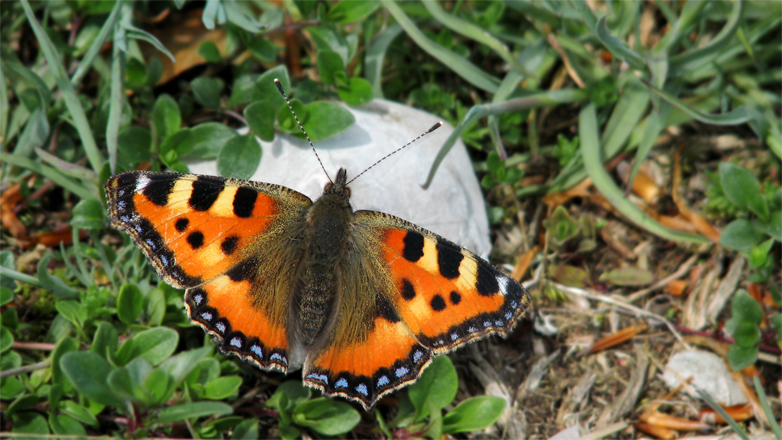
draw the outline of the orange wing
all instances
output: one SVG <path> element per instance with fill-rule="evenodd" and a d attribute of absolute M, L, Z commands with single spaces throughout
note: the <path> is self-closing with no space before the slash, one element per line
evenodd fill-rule
<path fill-rule="evenodd" d="M 250 359 L 263 368 L 287 369 L 285 321 L 294 269 L 299 258 L 296 247 L 285 246 L 301 226 L 306 209 L 312 202 L 306 196 L 281 186 L 208 176 L 134 171 L 115 175 L 106 182 L 105 186 L 112 226 L 127 233 L 153 263 L 162 279 L 176 288 L 188 288 L 185 299 L 190 318 L 222 342 L 222 349 Z"/>
<path fill-rule="evenodd" d="M 415 381 L 430 362 L 433 353 L 445 353 L 473 340 L 495 333 L 504 336 L 509 334 L 530 304 L 529 295 L 518 283 L 475 255 L 432 233 L 391 215 L 368 211 L 357 211 L 354 223 L 352 240 L 341 270 L 343 275 L 338 314 L 340 318 L 330 345 L 305 363 L 303 376 L 306 384 L 319 389 L 328 395 L 339 395 L 359 402 L 368 410 L 384 395 Z"/>

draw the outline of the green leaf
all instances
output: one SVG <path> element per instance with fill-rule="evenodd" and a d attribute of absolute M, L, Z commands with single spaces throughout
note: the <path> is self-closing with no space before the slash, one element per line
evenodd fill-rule
<path fill-rule="evenodd" d="M 159 368 L 169 374 L 173 380 L 173 385 L 177 386 L 199 363 L 203 359 L 211 352 L 212 348 L 207 346 L 192 350 L 182 352 L 165 360 Z"/>
<path fill-rule="evenodd" d="M 318 433 L 325 435 L 334 436 L 344 434 L 351 431 L 361 421 L 361 417 L 357 410 L 345 402 L 330 399 L 325 397 L 322 397 L 298 404 L 293 411 L 293 419 L 297 425 L 307 427 Z"/>
<path fill-rule="evenodd" d="M 251 54 L 263 62 L 270 62 L 275 60 L 277 56 L 278 50 L 277 46 L 271 41 L 265 38 L 259 37 L 249 42 L 248 47 Z"/>
<path fill-rule="evenodd" d="M 261 75 L 247 75 L 237 78 L 233 85 L 231 94 L 227 106 L 233 106 L 248 103 L 257 100 L 269 100 L 273 102 L 275 109 L 286 104 L 276 87 L 273 80 L 277 77 L 285 90 L 290 90 L 290 81 L 287 70 L 284 64 L 280 65 L 268 70 Z"/>
<path fill-rule="evenodd" d="M 379 99 L 383 99 L 382 83 L 384 59 L 389 46 L 402 31 L 402 27 L 395 23 L 389 26 L 381 33 L 375 37 L 366 50 L 366 54 L 364 58 L 365 65 L 364 74 L 367 80 L 372 84 L 373 90 L 373 95 Z M 352 2 L 343 2 L 347 4 Z"/>
<path fill-rule="evenodd" d="M 302 121 L 304 127 L 310 138 L 314 142 L 322 141 L 339 135 L 343 133 L 355 123 L 355 118 L 347 109 L 333 102 L 321 101 L 308 104 L 304 107 L 307 114 L 307 122 Z"/>
<path fill-rule="evenodd" d="M 142 383 L 134 389 L 134 395 L 138 396 L 143 396 L 142 401 L 149 406 L 156 406 L 162 404 L 171 397 L 170 391 L 173 391 L 170 376 L 165 372 L 159 369 L 154 369 L 144 378 Z"/>
<path fill-rule="evenodd" d="M 121 286 L 117 301 L 117 313 L 120 321 L 126 324 L 131 324 L 135 323 L 143 307 L 144 297 L 137 285 L 130 283 L 126 283 Z"/>
<path fill-rule="evenodd" d="M 205 41 L 200 44 L 198 51 L 198 54 L 208 62 L 214 63 L 218 63 L 222 60 L 221 55 L 219 49 L 215 43 L 211 41 Z"/>
<path fill-rule="evenodd" d="M 455 397 L 458 390 L 458 376 L 451 360 L 445 356 L 437 356 L 423 374 L 419 380 L 408 388 L 408 394 L 416 410 L 416 421 L 419 421 L 428 415 L 427 400 L 433 403 L 440 409 L 444 408 L 452 402 Z"/>
<path fill-rule="evenodd" d="M 732 319 L 742 322 L 751 323 L 757 325 L 762 321 L 763 315 L 763 310 L 756 300 L 751 296 L 744 289 L 740 289 L 734 294 L 731 307 L 732 313 Z"/>
<path fill-rule="evenodd" d="M 265 402 L 265 406 L 275 408 L 281 413 L 289 413 L 295 407 L 302 402 L 306 401 L 311 395 L 311 390 L 303 385 L 300 380 L 288 380 L 278 386 L 273 395 Z"/>
<path fill-rule="evenodd" d="M 13 291 L 7 287 L 3 286 L 0 286 L 0 306 L 6 305 L 7 304 L 12 301 L 13 301 L 14 297 Z"/>
<path fill-rule="evenodd" d="M 61 360 L 60 364 L 65 374 L 81 394 L 94 401 L 108 406 L 123 407 L 124 403 L 110 391 L 105 384 L 110 371 L 110 367 L 106 361 L 96 353 L 86 351 L 84 352 L 71 352 L 64 355 Z"/>
<path fill-rule="evenodd" d="M 94 230 L 102 230 L 105 226 L 105 215 L 106 211 L 101 202 L 93 198 L 81 200 L 73 209 L 73 216 L 70 222 L 71 226 L 81 229 Z"/>
<path fill-rule="evenodd" d="M 80 422 L 96 428 L 98 427 L 98 422 L 95 416 L 85 407 L 71 400 L 67 400 L 62 402 L 60 409 L 63 413 Z"/>
<path fill-rule="evenodd" d="M 329 21 L 335 22 L 341 24 L 351 23 L 363 20 L 375 11 L 380 5 L 376 0 L 351 0 L 353 1 L 340 2 L 330 9 L 326 15 Z"/>
<path fill-rule="evenodd" d="M 55 303 L 56 310 L 74 325 L 82 329 L 88 316 L 88 309 L 82 304 L 73 300 L 60 300 Z"/>
<path fill-rule="evenodd" d="M 86 431 L 80 423 L 66 415 L 58 415 L 50 412 L 49 417 L 49 424 L 54 434 L 80 436 L 86 436 Z"/>
<path fill-rule="evenodd" d="M 207 122 L 198 125 L 190 129 L 192 143 L 190 152 L 188 154 L 189 157 L 204 159 L 212 159 L 216 158 L 219 152 L 228 140 L 232 138 L 237 134 L 235 130 L 225 125 L 215 122 Z"/>
<path fill-rule="evenodd" d="M 64 376 L 63 370 L 61 367 L 61 359 L 65 354 L 78 351 L 78 341 L 75 339 L 70 337 L 66 337 L 59 341 L 51 355 L 52 367 L 52 385 L 59 385 L 63 384 Z M 55 402 L 49 402 L 53 404 Z"/>
<path fill-rule="evenodd" d="M 319 50 L 316 56 L 318 73 L 321 79 L 324 84 L 333 85 L 335 84 L 335 74 L 338 72 L 344 72 L 345 69 L 342 58 L 338 53 L 330 50 Z"/>
<path fill-rule="evenodd" d="M 742 347 L 756 347 L 760 340 L 761 335 L 759 327 L 755 324 L 748 322 L 742 322 L 738 324 L 733 332 L 735 343 Z"/>
<path fill-rule="evenodd" d="M 782 211 L 778 210 L 772 212 L 769 218 L 769 222 L 753 222 L 755 229 L 766 234 L 770 236 L 779 242 L 782 242 Z"/>
<path fill-rule="evenodd" d="M 118 334 L 115 328 L 108 322 L 100 322 L 97 327 L 90 350 L 107 359 L 114 355 L 118 345 Z"/>
<path fill-rule="evenodd" d="M 189 419 L 193 419 L 205 416 L 233 414 L 233 410 L 230 405 L 219 402 L 195 402 L 167 407 L 163 409 L 157 414 L 156 422 L 165 424 L 177 422 Z"/>
<path fill-rule="evenodd" d="M 743 347 L 734 343 L 728 349 L 727 355 L 731 369 L 735 371 L 740 371 L 752 365 L 756 362 L 758 355 L 758 347 Z"/>
<path fill-rule="evenodd" d="M 123 129 L 119 133 L 117 141 L 118 145 L 118 154 L 124 160 L 132 164 L 148 161 L 151 159 L 151 153 L 152 137 L 148 128 L 137 126 L 131 126 Z"/>
<path fill-rule="evenodd" d="M 131 338 L 125 341 L 120 347 L 117 354 L 117 364 L 124 365 L 134 358 L 141 358 L 145 359 L 153 365 L 158 365 L 169 357 L 175 350 L 179 340 L 179 335 L 175 330 L 165 327 L 158 327 L 137 333 Z"/>
<path fill-rule="evenodd" d="M 732 203 L 741 210 L 748 210 L 759 216 L 762 221 L 768 221 L 769 217 L 769 209 L 758 179 L 748 170 L 731 162 L 721 162 L 719 165 L 720 181 L 725 194 Z"/>
<path fill-rule="evenodd" d="M 204 386 L 204 398 L 214 400 L 222 400 L 234 395 L 238 392 L 239 387 L 242 383 L 241 377 L 237 376 L 223 376 L 210 381 Z"/>
<path fill-rule="evenodd" d="M 198 77 L 190 83 L 196 101 L 206 108 L 215 109 L 220 108 L 220 88 L 219 84 L 215 79 L 206 77 Z"/>
<path fill-rule="evenodd" d="M 774 244 L 774 239 L 769 239 L 752 247 L 747 255 L 749 263 L 749 267 L 752 269 L 765 267 L 771 256 L 771 249 Z"/>
<path fill-rule="evenodd" d="M 274 140 L 274 123 L 277 109 L 271 100 L 262 100 L 251 103 L 244 109 L 243 113 L 248 125 L 255 135 L 257 135 L 262 141 L 270 142 Z"/>
<path fill-rule="evenodd" d="M 247 419 L 238 424 L 233 430 L 230 438 L 235 439 L 254 440 L 259 438 L 259 423 L 257 419 Z"/>
<path fill-rule="evenodd" d="M 719 241 L 720 245 L 728 249 L 738 251 L 745 251 L 750 249 L 764 239 L 764 234 L 756 229 L 750 221 L 742 217 L 731 222 L 722 230 Z"/>
<path fill-rule="evenodd" d="M 166 93 L 159 95 L 152 110 L 152 121 L 156 131 L 157 138 L 162 140 L 176 132 L 181 128 L 181 114 L 179 106 L 175 99 Z"/>
<path fill-rule="evenodd" d="M 628 266 L 611 270 L 600 275 L 599 280 L 608 282 L 608 283 L 619 286 L 632 286 L 637 287 L 647 285 L 654 281 L 654 275 L 648 270 L 637 267 Z"/>
<path fill-rule="evenodd" d="M 49 275 L 47 268 L 53 253 L 49 252 L 38 262 L 37 271 L 38 280 L 43 288 L 55 295 L 56 297 L 65 299 L 78 298 L 80 294 L 79 291 L 66 285 L 64 281 L 59 278 Z"/>
<path fill-rule="evenodd" d="M 217 172 L 221 175 L 227 177 L 232 177 L 247 180 L 254 174 L 258 167 L 261 159 L 262 153 L 261 146 L 252 132 L 245 135 L 238 135 L 228 140 L 220 151 L 217 158 Z"/>
<path fill-rule="evenodd" d="M 46 419 L 38 413 L 32 412 L 26 412 L 22 413 L 16 414 L 13 417 L 13 427 L 12 432 L 17 433 L 30 434 L 49 435 L 50 433 Z"/>
<path fill-rule="evenodd" d="M 443 419 L 443 433 L 448 434 L 479 431 L 489 427 L 497 421 L 507 406 L 507 402 L 502 398 L 491 396 L 478 396 L 463 401 L 445 415 Z"/>
<path fill-rule="evenodd" d="M 165 294 L 162 289 L 158 288 L 151 290 L 145 299 L 145 307 L 148 325 L 153 327 L 160 326 L 165 316 L 166 310 L 166 303 Z"/>
<path fill-rule="evenodd" d="M 40 398 L 37 394 L 27 394 L 17 398 L 8 406 L 4 412 L 4 417 L 6 420 L 17 412 L 27 409 L 35 405 L 39 402 Z"/>
<path fill-rule="evenodd" d="M 345 87 L 338 87 L 338 93 L 341 99 L 347 104 L 353 106 L 359 106 L 371 102 L 374 96 L 373 93 L 372 86 L 366 79 L 354 77 L 348 79 L 348 85 Z"/>
<path fill-rule="evenodd" d="M 13 344 L 14 340 L 13 335 L 9 329 L 3 326 L 4 327 L 0 327 L 0 354 L 10 349 Z"/>

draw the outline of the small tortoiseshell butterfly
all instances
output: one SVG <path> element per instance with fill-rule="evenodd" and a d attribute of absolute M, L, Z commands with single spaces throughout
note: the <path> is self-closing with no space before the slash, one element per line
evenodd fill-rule
<path fill-rule="evenodd" d="M 112 226 L 129 234 L 151 261 L 164 281 L 177 288 L 186 289 L 185 303 L 190 319 L 216 338 L 223 352 L 230 352 L 266 370 L 292 371 L 302 367 L 304 383 L 330 396 L 338 395 L 358 402 L 368 411 L 382 396 L 416 381 L 434 354 L 442 354 L 491 334 L 508 335 L 530 304 L 530 296 L 520 284 L 473 253 L 433 233 L 392 215 L 370 211 L 352 211 L 346 171 L 340 168 L 335 181 L 327 184 L 321 197 L 313 203 L 307 196 L 283 186 L 213 176 L 135 171 L 113 175 L 105 185 Z"/>

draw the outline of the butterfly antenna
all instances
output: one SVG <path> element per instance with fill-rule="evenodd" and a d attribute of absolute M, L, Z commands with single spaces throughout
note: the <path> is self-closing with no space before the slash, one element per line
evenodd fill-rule
<path fill-rule="evenodd" d="M 300 122 L 291 105 L 291 104 L 286 95 L 280 81 L 275 77 L 274 82 L 279 91 L 286 102 L 289 108 L 300 128 L 303 133 L 307 139 L 312 148 L 312 150 L 316 157 L 320 165 L 330 182 L 333 183 L 316 151 L 314 146 L 311 140 L 303 127 L 302 123 Z"/>
<path fill-rule="evenodd" d="M 443 121 L 438 121 L 434 126 L 411 141 L 399 148 L 383 157 L 370 166 L 346 183 L 349 184 L 357 179 L 362 175 L 386 159 L 404 149 L 428 134 L 431 133 L 443 125 Z"/>

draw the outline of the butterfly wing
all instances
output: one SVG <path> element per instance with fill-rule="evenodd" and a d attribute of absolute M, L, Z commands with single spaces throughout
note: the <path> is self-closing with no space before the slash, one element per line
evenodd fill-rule
<path fill-rule="evenodd" d="M 163 280 L 177 288 L 186 288 L 185 303 L 191 319 L 222 341 L 222 348 L 253 361 L 263 368 L 287 369 L 285 320 L 292 277 L 300 256 L 300 247 L 289 244 L 302 226 L 306 209 L 313 203 L 306 196 L 281 186 L 218 177 L 133 171 L 112 176 L 105 185 L 112 226 L 127 233 L 152 262 Z"/>
<path fill-rule="evenodd" d="M 359 402 L 368 410 L 383 396 L 416 380 L 431 361 L 432 354 L 448 352 L 468 342 L 491 334 L 508 335 L 530 304 L 529 294 L 515 281 L 472 253 L 422 228 L 391 215 L 369 211 L 357 211 L 355 215 L 350 245 L 342 261 L 340 302 L 337 309 L 340 317 L 330 345 L 305 363 L 304 380 L 307 385 L 317 388 L 329 395 L 340 395 Z"/>

